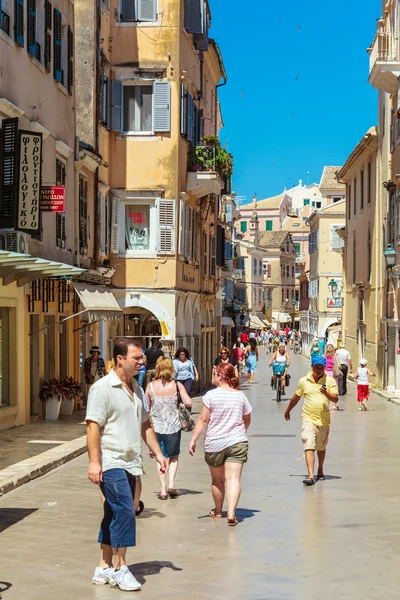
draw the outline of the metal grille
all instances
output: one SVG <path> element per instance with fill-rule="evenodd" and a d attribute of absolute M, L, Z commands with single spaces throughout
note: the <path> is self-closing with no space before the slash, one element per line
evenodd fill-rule
<path fill-rule="evenodd" d="M 293 438 L 297 437 L 296 434 L 263 434 L 259 433 L 261 434 L 249 434 L 250 439 L 251 438 Z"/>

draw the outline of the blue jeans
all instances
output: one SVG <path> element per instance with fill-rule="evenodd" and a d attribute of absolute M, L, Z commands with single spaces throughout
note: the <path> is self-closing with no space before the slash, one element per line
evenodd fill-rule
<path fill-rule="evenodd" d="M 146 370 L 145 369 L 138 372 L 137 379 L 139 386 L 143 388 L 143 382 L 146 374 Z"/>
<path fill-rule="evenodd" d="M 116 468 L 103 472 L 103 481 L 100 485 L 101 491 L 105 497 L 104 508 L 104 516 L 100 528 L 98 539 L 98 543 L 105 544 L 117 549 L 121 547 L 124 548 L 136 545 L 136 526 L 134 504 L 135 480 L 135 476 L 122 469 Z"/>

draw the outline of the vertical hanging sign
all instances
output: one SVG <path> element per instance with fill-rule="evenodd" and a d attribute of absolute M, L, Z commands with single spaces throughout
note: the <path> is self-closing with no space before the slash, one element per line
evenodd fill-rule
<path fill-rule="evenodd" d="M 33 133 L 29 131 L 19 131 L 19 161 L 18 184 L 18 229 L 30 231 L 38 231 L 40 226 L 40 203 L 41 173 L 42 133 Z"/>

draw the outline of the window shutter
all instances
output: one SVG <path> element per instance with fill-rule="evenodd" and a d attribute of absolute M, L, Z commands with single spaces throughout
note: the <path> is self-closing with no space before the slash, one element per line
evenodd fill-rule
<path fill-rule="evenodd" d="M 60 11 L 54 8 L 54 77 L 58 82 L 63 83 L 62 60 L 62 16 Z"/>
<path fill-rule="evenodd" d="M 194 141 L 194 103 L 192 95 L 188 92 L 187 101 L 187 138 L 192 144 Z"/>
<path fill-rule="evenodd" d="M 120 249 L 119 238 L 119 224 L 120 202 L 120 198 L 113 198 L 112 201 L 111 227 L 111 245 L 110 252 L 115 254 L 119 254 Z"/>
<path fill-rule="evenodd" d="M 36 57 L 36 0 L 27 0 L 27 18 L 28 22 L 27 31 L 27 45 L 28 51 L 32 56 Z"/>
<path fill-rule="evenodd" d="M 199 121 L 199 140 L 201 144 L 203 142 L 204 134 L 204 120 L 203 116 L 200 116 Z"/>
<path fill-rule="evenodd" d="M 154 81 L 154 88 L 153 100 L 154 104 L 154 124 L 153 128 L 154 132 L 170 132 L 170 81 Z"/>
<path fill-rule="evenodd" d="M 80 232 L 80 246 L 81 250 L 88 249 L 88 183 L 87 179 L 80 175 L 79 180 L 79 210 Z"/>
<path fill-rule="evenodd" d="M 208 35 L 209 25 L 209 16 L 207 13 L 207 9 L 205 1 L 203 7 L 203 33 L 200 35 L 196 34 L 194 37 L 194 41 L 198 50 L 201 51 L 208 51 L 209 45 L 209 39 Z"/>
<path fill-rule="evenodd" d="M 15 5 L 15 40 L 19 46 L 24 47 L 24 0 L 16 0 Z"/>
<path fill-rule="evenodd" d="M 1 227 L 8 228 L 14 228 L 16 219 L 17 209 L 17 194 L 16 190 L 17 172 L 17 162 L 18 117 L 11 119 L 5 119 L 2 121 L 1 140 L 1 158 L 2 156 L 1 164 L 0 213 Z"/>
<path fill-rule="evenodd" d="M 105 125 L 107 121 L 107 92 L 106 90 L 107 82 L 105 78 L 105 74 L 104 69 L 101 70 L 100 93 L 100 121 Z"/>
<path fill-rule="evenodd" d="M 110 109 L 109 120 L 110 125 L 112 130 L 117 131 L 122 131 L 122 82 L 113 80 L 115 81 L 110 81 L 111 85 L 109 89 L 111 89 L 111 95 L 109 109 Z"/>
<path fill-rule="evenodd" d="M 65 242 L 66 238 L 66 225 L 65 214 L 61 213 L 56 213 L 56 230 L 57 246 L 61 248 L 65 248 L 66 244 Z"/>
<path fill-rule="evenodd" d="M 158 205 L 159 235 L 158 254 L 175 254 L 175 200 L 170 200 L 158 199 Z"/>
<path fill-rule="evenodd" d="M 185 90 L 183 83 L 181 86 L 181 134 L 186 137 L 187 135 L 187 94 Z"/>
<path fill-rule="evenodd" d="M 179 247 L 178 249 L 179 255 L 184 256 L 185 254 L 185 205 L 183 201 L 184 200 L 180 200 L 179 226 Z"/>
<path fill-rule="evenodd" d="M 203 231 L 203 274 L 207 276 L 208 270 L 208 239 L 207 232 Z"/>
<path fill-rule="evenodd" d="M 210 236 L 210 275 L 211 277 L 215 277 L 216 273 L 216 236 Z"/>
<path fill-rule="evenodd" d="M 156 0 L 138 0 L 138 21 L 156 21 Z"/>
<path fill-rule="evenodd" d="M 216 264 L 219 266 L 224 266 L 225 262 L 225 228 L 218 225 L 217 228 L 216 254 Z"/>
<path fill-rule="evenodd" d="M 52 4 L 49 0 L 45 0 L 45 14 L 44 51 L 44 63 L 46 71 L 50 72 L 51 66 L 51 53 L 52 46 L 51 42 L 52 16 Z"/>
<path fill-rule="evenodd" d="M 136 21 L 135 0 L 122 0 L 121 3 L 121 19 L 123 22 L 130 21 Z"/>
<path fill-rule="evenodd" d="M 193 209 L 189 205 L 185 205 L 185 248 L 184 255 L 187 259 L 191 259 L 192 251 L 192 219 Z"/>
<path fill-rule="evenodd" d="M 203 34 L 203 18 L 204 0 L 188 0 L 185 4 L 185 28 L 189 33 L 198 34 Z"/>
<path fill-rule="evenodd" d="M 68 27 L 67 42 L 68 40 L 68 62 L 67 69 L 68 67 L 67 83 L 67 87 L 70 94 L 72 91 L 74 75 L 74 65 L 73 58 L 74 50 L 73 37 L 73 33 L 70 27 Z"/>

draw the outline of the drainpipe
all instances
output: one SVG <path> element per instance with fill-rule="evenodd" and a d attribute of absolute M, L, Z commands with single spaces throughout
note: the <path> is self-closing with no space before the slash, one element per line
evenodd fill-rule
<path fill-rule="evenodd" d="M 80 172 L 79 153 L 79 139 L 76 135 L 75 142 L 75 206 L 75 211 L 74 215 L 75 219 L 75 251 L 74 262 L 75 266 L 80 267 L 81 260 L 80 249 L 80 239 L 79 216 L 79 176 Z"/>

